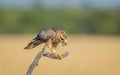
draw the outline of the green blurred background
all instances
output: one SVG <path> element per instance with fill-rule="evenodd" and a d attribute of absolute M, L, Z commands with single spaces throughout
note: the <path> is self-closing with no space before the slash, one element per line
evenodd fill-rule
<path fill-rule="evenodd" d="M 0 34 L 17 34 L 30 33 L 34 33 L 38 32 L 38 31 L 43 28 L 54 27 L 65 29 L 64 30 L 71 34 L 112 34 L 119 35 L 120 33 L 120 9 L 119 7 L 120 1 L 109 0 L 104 0 L 107 1 L 109 2 L 105 4 L 105 2 L 103 1 L 97 0 L 95 4 L 94 0 L 69 0 L 66 1 L 62 0 L 63 1 L 55 0 L 50 1 L 48 0 L 23 0 L 19 1 L 13 0 L 9 1 L 5 0 L 1 0 L 0 3 Z M 117 6 L 115 3 L 115 2 L 119 4 Z M 79 4 L 81 3 L 82 5 Z M 113 3 L 111 2 L 113 1 Z"/>

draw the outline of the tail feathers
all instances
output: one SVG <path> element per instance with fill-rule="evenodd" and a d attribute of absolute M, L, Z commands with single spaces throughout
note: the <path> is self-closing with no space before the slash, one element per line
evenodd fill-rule
<path fill-rule="evenodd" d="M 42 43 L 40 40 L 35 39 L 31 41 L 24 49 L 31 49 L 37 46 Z"/>

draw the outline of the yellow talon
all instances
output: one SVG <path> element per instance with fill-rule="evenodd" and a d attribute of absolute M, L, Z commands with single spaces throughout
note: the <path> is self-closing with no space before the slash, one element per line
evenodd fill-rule
<path fill-rule="evenodd" d="M 60 61 L 62 58 L 62 56 L 58 54 L 57 57 Z"/>
<path fill-rule="evenodd" d="M 55 50 L 56 49 L 51 48 L 50 50 L 54 55 L 55 56 L 60 60 L 62 59 L 62 56 L 58 54 Z"/>

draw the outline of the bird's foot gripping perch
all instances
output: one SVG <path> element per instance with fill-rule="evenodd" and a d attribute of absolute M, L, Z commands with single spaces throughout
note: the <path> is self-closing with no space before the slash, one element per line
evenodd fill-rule
<path fill-rule="evenodd" d="M 62 56 L 58 54 L 57 55 L 56 57 L 60 60 L 62 60 Z"/>
<path fill-rule="evenodd" d="M 56 53 L 55 49 L 53 52 L 52 50 L 53 55 L 58 59 L 61 60 L 62 59 L 62 55 L 61 55 L 57 53 Z"/>

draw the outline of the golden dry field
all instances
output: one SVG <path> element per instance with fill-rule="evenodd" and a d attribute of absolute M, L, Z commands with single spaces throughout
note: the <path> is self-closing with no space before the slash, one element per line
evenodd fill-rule
<path fill-rule="evenodd" d="M 33 75 L 120 75 L 120 36 L 105 36 L 85 35 L 75 36 L 75 35 L 69 37 L 68 45 L 65 47 L 59 46 L 58 48 L 58 52 L 61 53 L 65 51 L 69 51 L 70 55 L 67 57 L 61 60 L 54 60 L 46 57 L 42 57 L 39 63 L 39 66 L 35 68 L 32 74 Z M 26 35 L 0 35 L 0 75 L 25 75 L 26 72 L 29 66 L 32 62 L 37 53 L 40 51 L 43 45 L 37 47 L 32 50 L 25 50 L 23 49 L 27 44 L 35 35 Z"/>

